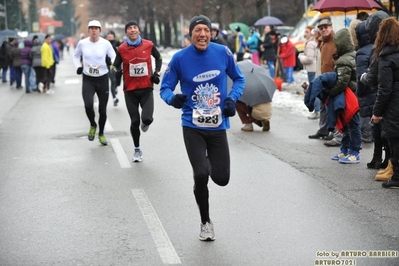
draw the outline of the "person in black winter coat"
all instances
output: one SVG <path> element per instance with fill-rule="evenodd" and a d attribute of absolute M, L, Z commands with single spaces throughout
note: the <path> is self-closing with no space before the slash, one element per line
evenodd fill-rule
<path fill-rule="evenodd" d="M 226 45 L 227 47 L 227 44 L 223 38 L 220 38 L 219 33 L 219 27 L 217 25 L 213 24 L 210 26 L 212 27 L 211 30 L 211 42 L 214 42 L 222 45 Z"/>
<path fill-rule="evenodd" d="M 117 97 L 117 87 L 120 85 L 121 81 L 121 77 L 118 76 L 118 78 L 113 74 L 109 71 L 108 74 L 109 79 L 111 83 L 110 87 L 113 99 L 114 105 L 115 106 L 117 106 L 119 99 Z M 107 38 L 111 44 L 117 54 L 117 49 L 121 44 L 121 42 L 116 39 L 116 36 L 114 31 L 109 31 L 107 35 Z M 111 66 L 112 62 L 107 62 L 107 65 L 108 69 L 110 69 L 110 64 Z M 111 60 L 109 58 L 107 55 L 107 59 Z"/>
<path fill-rule="evenodd" d="M 390 151 L 388 141 L 382 137 L 382 129 L 381 124 L 375 124 L 372 126 L 374 142 L 374 147 L 373 158 L 367 167 L 372 168 L 388 168 L 388 163 L 390 166 Z M 378 61 L 376 60 L 376 56 L 374 52 L 374 48 L 372 48 L 370 52 L 368 70 L 363 69 L 363 74 L 361 74 L 360 79 L 361 83 L 370 86 L 372 91 L 377 92 L 378 88 Z M 365 23 L 365 27 L 369 34 L 370 43 L 374 43 L 377 37 L 381 21 L 389 17 L 387 13 L 383 11 L 377 11 L 369 16 Z M 382 152 L 383 148 L 385 151 L 385 158 L 383 162 L 379 163 L 382 156 Z M 386 180 L 380 177 L 381 172 L 379 172 L 374 179 L 379 180 Z M 362 94 L 362 91 L 359 92 Z M 389 167 L 390 169 L 393 167 Z"/>
<path fill-rule="evenodd" d="M 390 17 L 382 21 L 377 36 L 375 43 L 375 54 L 378 61 L 378 89 L 377 96 L 373 111 L 372 122 L 376 124 L 383 122 L 382 126 L 384 134 L 388 141 L 391 153 L 391 160 L 393 172 L 390 180 L 382 183 L 382 187 L 387 188 L 399 188 L 399 48 L 399 24 L 394 17 Z"/>
<path fill-rule="evenodd" d="M 266 25 L 264 29 L 265 36 L 262 44 L 263 54 L 263 60 L 267 62 L 266 63 L 269 69 L 271 79 L 275 77 L 275 67 L 276 53 L 275 44 L 273 41 L 272 34 L 273 34 L 271 26 Z"/>
<path fill-rule="evenodd" d="M 9 55 L 11 49 L 11 45 L 6 41 L 4 41 L 1 46 L 0 49 L 0 69 L 2 69 L 2 81 L 3 83 L 7 83 L 7 72 L 9 64 L 9 59 L 8 55 Z"/>
<path fill-rule="evenodd" d="M 373 91 L 369 85 L 363 84 L 360 80 L 360 76 L 367 71 L 369 63 L 370 55 L 373 45 L 370 41 L 370 37 L 368 32 L 365 26 L 365 21 L 358 23 L 355 29 L 355 37 L 357 41 L 356 64 L 357 87 L 356 94 L 359 99 L 360 110 L 359 112 L 361 119 L 362 141 L 368 143 L 370 143 L 374 141 L 372 134 L 372 128 L 369 123 L 372 113 L 372 111 L 376 97 L 376 91 Z M 368 164 L 368 168 L 374 168 L 379 169 L 382 162 L 382 151 L 381 146 L 380 148 L 373 157 L 374 161 Z"/>

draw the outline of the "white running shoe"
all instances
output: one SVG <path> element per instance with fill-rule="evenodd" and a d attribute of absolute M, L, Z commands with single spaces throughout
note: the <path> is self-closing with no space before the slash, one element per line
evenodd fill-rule
<path fill-rule="evenodd" d="M 38 91 L 39 89 L 40 93 L 43 93 L 44 85 L 42 82 L 39 82 L 38 87 Z"/>
<path fill-rule="evenodd" d="M 142 160 L 142 152 L 141 150 L 136 148 L 132 159 L 133 162 L 141 162 Z"/>
<path fill-rule="evenodd" d="M 321 116 L 320 115 L 318 112 L 315 112 L 311 113 L 308 117 L 308 119 L 317 119 Z"/>
<path fill-rule="evenodd" d="M 210 220 L 210 222 L 206 222 L 205 224 L 200 223 L 200 227 L 201 231 L 200 232 L 199 239 L 202 241 L 213 241 L 215 240 L 215 236 L 214 231 L 213 224 Z"/>

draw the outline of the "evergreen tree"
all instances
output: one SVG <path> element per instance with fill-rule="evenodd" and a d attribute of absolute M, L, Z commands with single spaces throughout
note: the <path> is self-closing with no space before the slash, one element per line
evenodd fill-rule
<path fill-rule="evenodd" d="M 39 23 L 39 13 L 38 8 L 36 2 L 36 0 L 30 0 L 29 3 L 28 14 L 29 14 L 27 23 L 28 29 L 29 32 L 33 32 L 33 23 Z"/>
<path fill-rule="evenodd" d="M 6 13 L 7 23 L 8 29 L 19 31 L 27 30 L 27 26 L 26 24 L 25 17 L 22 11 L 21 4 L 18 0 L 7 0 L 6 3 Z"/>
<path fill-rule="evenodd" d="M 55 28 L 55 34 L 63 34 L 66 36 L 73 36 L 76 30 L 75 27 L 76 27 L 75 20 L 76 22 L 75 13 L 75 6 L 71 0 L 59 0 L 59 3 L 55 6 L 54 10 L 55 14 L 54 19 L 58 21 L 62 21 L 64 26 Z"/>

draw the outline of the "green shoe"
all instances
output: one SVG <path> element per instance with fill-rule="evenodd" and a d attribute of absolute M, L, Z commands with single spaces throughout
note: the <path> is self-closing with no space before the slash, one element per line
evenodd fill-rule
<path fill-rule="evenodd" d="M 104 135 L 99 135 L 98 138 L 99 138 L 99 142 L 103 145 L 107 145 L 108 143 Z"/>
<path fill-rule="evenodd" d="M 92 126 L 91 125 L 88 136 L 89 141 L 93 141 L 95 137 L 96 129 L 96 127 Z"/>

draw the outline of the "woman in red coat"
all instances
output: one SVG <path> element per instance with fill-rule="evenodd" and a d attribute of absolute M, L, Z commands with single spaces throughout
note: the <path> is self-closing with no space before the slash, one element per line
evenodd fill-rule
<path fill-rule="evenodd" d="M 288 37 L 285 36 L 281 38 L 280 51 L 279 57 L 282 59 L 282 64 L 285 69 L 286 75 L 286 82 L 289 83 L 293 83 L 294 81 L 293 73 L 295 65 L 296 65 L 296 52 L 295 47 L 292 42 L 289 41 Z"/>

